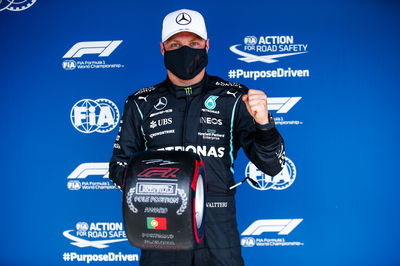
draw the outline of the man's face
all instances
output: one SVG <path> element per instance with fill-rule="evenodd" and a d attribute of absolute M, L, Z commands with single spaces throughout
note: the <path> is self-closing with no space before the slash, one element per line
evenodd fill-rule
<path fill-rule="evenodd" d="M 178 49 L 184 46 L 187 46 L 196 49 L 202 49 L 206 48 L 208 52 L 209 44 L 209 40 L 205 40 L 193 33 L 189 32 L 181 32 L 172 36 L 167 40 L 163 43 L 161 41 L 160 45 L 161 49 L 161 53 L 164 54 L 165 51 L 170 51 Z"/>

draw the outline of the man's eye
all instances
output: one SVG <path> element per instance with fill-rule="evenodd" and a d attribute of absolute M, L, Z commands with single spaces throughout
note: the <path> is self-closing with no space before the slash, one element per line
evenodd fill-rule
<path fill-rule="evenodd" d="M 193 47 L 198 47 L 199 46 L 199 42 L 192 42 L 191 45 Z"/>
<path fill-rule="evenodd" d="M 172 48 L 176 48 L 180 47 L 180 44 L 176 43 L 172 43 L 170 47 Z"/>

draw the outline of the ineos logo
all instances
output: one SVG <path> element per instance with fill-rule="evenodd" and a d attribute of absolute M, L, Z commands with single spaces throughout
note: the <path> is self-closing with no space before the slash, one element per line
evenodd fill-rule
<path fill-rule="evenodd" d="M 161 97 L 161 99 L 160 97 L 156 105 L 154 105 L 154 107 L 155 109 L 160 111 L 161 110 L 165 108 L 167 104 L 167 99 L 165 97 Z"/>
<path fill-rule="evenodd" d="M 187 25 L 191 23 L 191 17 L 186 13 L 180 13 L 176 18 L 176 23 L 180 25 Z"/>
<path fill-rule="evenodd" d="M 221 125 L 222 125 L 222 119 L 213 118 L 209 117 L 200 117 L 200 123 L 204 124 Z"/>

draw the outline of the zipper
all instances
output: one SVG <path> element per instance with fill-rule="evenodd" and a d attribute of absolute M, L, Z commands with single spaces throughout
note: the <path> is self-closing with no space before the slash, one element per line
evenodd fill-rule
<path fill-rule="evenodd" d="M 183 122 L 182 128 L 183 126 L 182 133 L 182 145 L 184 150 L 185 148 L 185 141 L 186 129 L 186 125 L 188 113 L 189 100 L 189 96 L 186 96 L 185 99 L 186 103 L 185 108 L 185 110 Z"/>

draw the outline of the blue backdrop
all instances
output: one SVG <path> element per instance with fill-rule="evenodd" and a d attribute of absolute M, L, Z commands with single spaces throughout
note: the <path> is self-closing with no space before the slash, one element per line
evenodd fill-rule
<path fill-rule="evenodd" d="M 121 224 L 121 192 L 111 188 L 107 178 L 107 165 L 118 129 L 117 118 L 127 96 L 139 89 L 158 83 L 165 78 L 166 74 L 159 48 L 162 20 L 165 14 L 180 8 L 199 10 L 205 17 L 211 44 L 207 72 L 229 80 L 242 83 L 251 88 L 264 90 L 270 98 L 269 107 L 286 142 L 286 154 L 290 161 L 284 173 L 275 177 L 265 176 L 249 166 L 247 158 L 241 153 L 235 165 L 235 175 L 238 182 L 248 175 L 258 179 L 264 190 L 258 190 L 246 183 L 238 188 L 238 225 L 243 247 L 243 255 L 247 265 L 393 265 L 400 263 L 398 252 L 399 184 L 397 169 L 399 74 L 399 1 L 197 1 L 150 1 L 137 3 L 133 1 L 86 1 L 0 0 L 0 48 L 2 136 L 1 237 L 0 265 L 106 264 L 136 265 L 141 252 L 126 241 Z M 265 63 L 267 57 L 279 54 L 287 55 Z M 231 50 L 233 46 L 248 55 L 239 55 Z M 82 41 L 80 54 L 72 48 Z M 109 122 L 99 123 L 100 117 Z"/>

